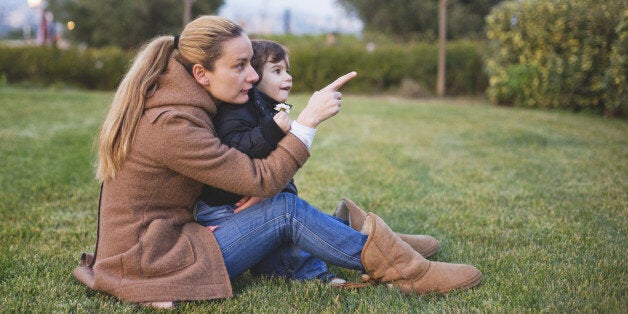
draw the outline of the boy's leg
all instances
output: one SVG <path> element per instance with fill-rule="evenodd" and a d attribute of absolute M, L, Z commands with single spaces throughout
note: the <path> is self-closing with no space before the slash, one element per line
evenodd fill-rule
<path fill-rule="evenodd" d="M 254 266 L 251 270 L 254 274 L 259 275 L 281 277 L 304 281 L 307 280 L 318 279 L 326 282 L 336 278 L 334 274 L 329 273 L 326 263 L 319 259 L 292 243 L 285 243 L 275 252 L 270 254 L 266 257 L 258 264 Z M 332 218 L 341 222 L 346 225 L 349 223 L 335 216 L 328 215 Z"/>
<path fill-rule="evenodd" d="M 226 266 L 231 278 L 235 278 L 259 263 L 270 254 L 276 253 L 282 245 L 293 243 L 322 260 L 345 268 L 362 270 L 360 255 L 367 237 L 330 216 L 317 210 L 306 202 L 294 195 L 286 193 L 281 193 L 273 197 L 256 204 L 221 223 L 214 233 L 222 251 Z"/>
<path fill-rule="evenodd" d="M 327 266 L 323 261 L 302 250 L 297 246 L 292 243 L 286 243 L 274 252 L 265 257 L 261 262 L 254 266 L 251 270 L 253 274 L 271 277 L 281 277 L 298 280 L 326 279 L 327 275 Z M 198 201 L 194 213 L 195 220 L 204 226 L 208 226 L 212 225 L 217 226 L 232 217 L 235 206 L 231 205 L 210 206 L 202 201 Z"/>
<path fill-rule="evenodd" d="M 254 274 L 258 275 L 283 277 L 302 281 L 316 279 L 327 279 L 327 266 L 323 261 L 313 256 L 299 247 L 291 243 L 286 243 L 277 250 L 266 257 L 251 269 Z"/>

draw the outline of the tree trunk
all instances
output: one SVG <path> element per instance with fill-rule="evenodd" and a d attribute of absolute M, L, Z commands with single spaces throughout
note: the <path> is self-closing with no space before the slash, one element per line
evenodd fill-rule
<path fill-rule="evenodd" d="M 192 4 L 197 0 L 183 0 L 183 26 L 184 28 L 186 24 L 190 22 L 191 16 Z"/>
<path fill-rule="evenodd" d="M 446 12 L 447 0 L 440 0 L 439 13 L 439 53 L 438 62 L 437 85 L 437 92 L 438 96 L 445 96 L 445 78 L 446 56 L 446 27 L 447 21 Z"/>

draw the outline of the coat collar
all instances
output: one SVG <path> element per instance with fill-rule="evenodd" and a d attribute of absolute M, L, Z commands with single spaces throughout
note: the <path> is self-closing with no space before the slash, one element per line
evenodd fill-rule
<path fill-rule="evenodd" d="M 274 109 L 276 105 L 280 103 L 259 90 L 255 85 L 251 92 L 249 92 L 249 97 L 254 100 L 256 105 L 262 110 L 269 112 L 273 115 L 278 112 Z M 285 103 L 290 106 L 292 105 Z"/>

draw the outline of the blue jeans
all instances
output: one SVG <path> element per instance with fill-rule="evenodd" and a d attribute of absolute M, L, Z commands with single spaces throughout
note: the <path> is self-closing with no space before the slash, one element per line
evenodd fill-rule
<path fill-rule="evenodd" d="M 221 248 L 223 256 L 230 278 L 234 279 L 249 269 L 258 274 L 281 276 L 290 276 L 295 279 L 310 279 L 328 271 L 323 261 L 346 268 L 362 270 L 360 255 L 367 237 L 351 228 L 335 218 L 320 211 L 295 195 L 288 193 L 282 193 L 258 203 L 237 214 L 232 214 L 235 207 L 231 205 L 211 207 L 200 206 L 194 217 L 203 225 L 218 225 L 214 234 Z"/>

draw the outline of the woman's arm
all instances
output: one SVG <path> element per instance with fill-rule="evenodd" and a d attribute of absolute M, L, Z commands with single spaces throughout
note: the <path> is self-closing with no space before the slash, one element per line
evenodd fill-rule
<path fill-rule="evenodd" d="M 223 145 L 207 122 L 200 118 L 174 110 L 161 115 L 154 123 L 155 139 L 159 139 L 158 148 L 158 158 L 170 169 L 203 183 L 238 194 L 265 197 L 271 196 L 280 192 L 309 157 L 309 151 L 301 141 L 292 135 L 287 135 L 278 143 L 277 148 L 264 159 L 251 159 L 246 155 L 233 148 Z"/>
<path fill-rule="evenodd" d="M 285 136 L 285 132 L 279 127 L 271 117 L 258 117 L 258 113 L 255 108 L 251 108 L 252 104 L 248 103 L 244 105 L 222 105 L 217 116 L 213 119 L 218 136 L 224 144 L 235 148 L 253 158 L 264 158 L 270 154 L 276 147 L 277 143 Z"/>

